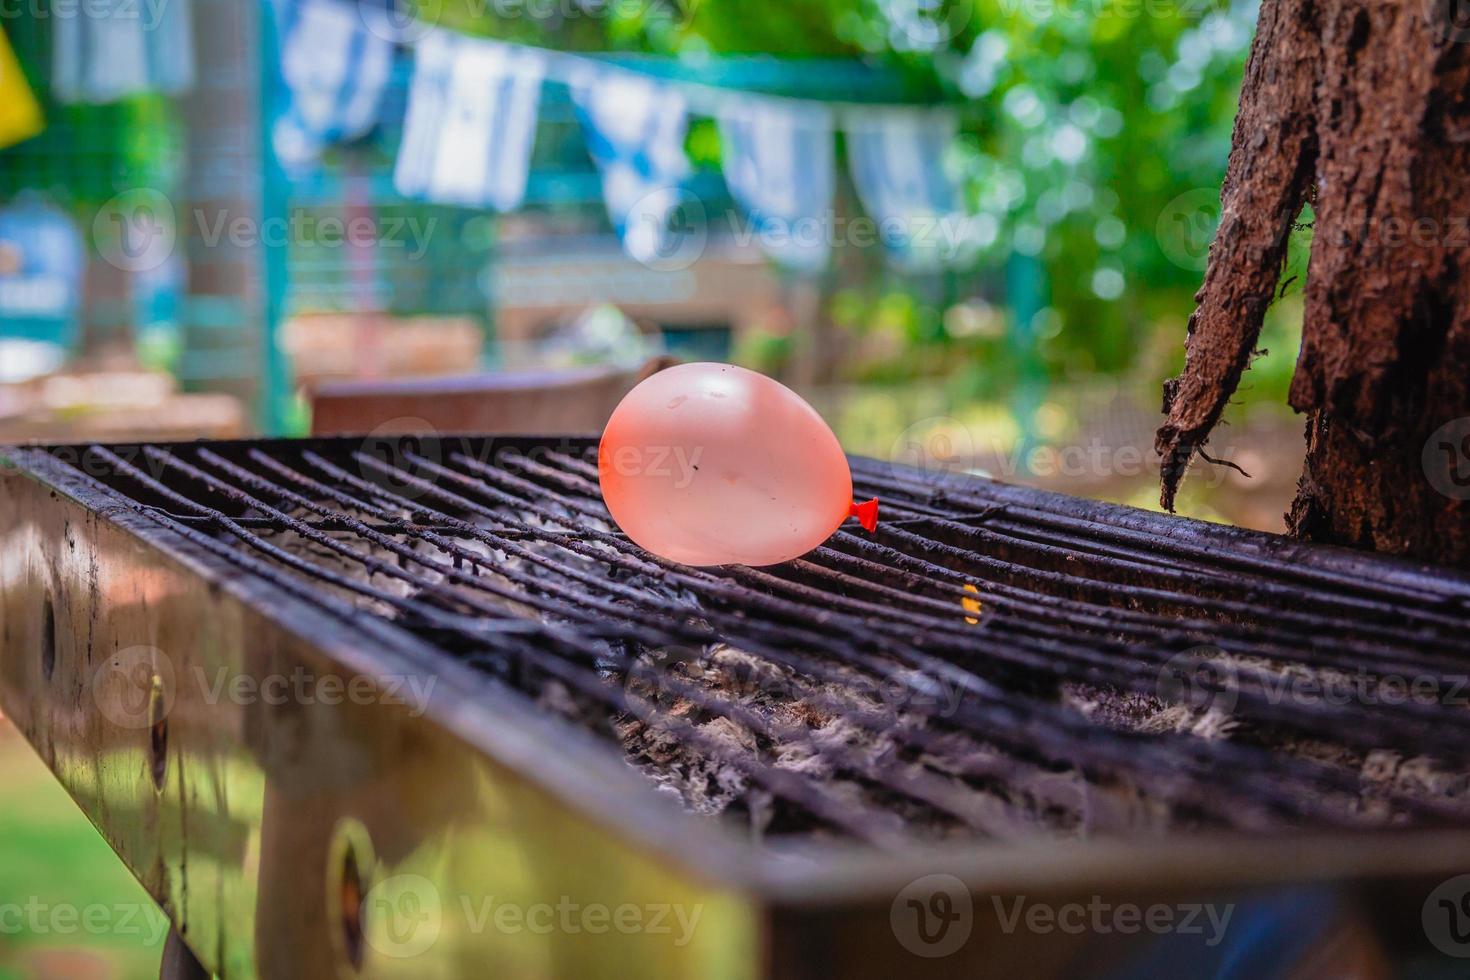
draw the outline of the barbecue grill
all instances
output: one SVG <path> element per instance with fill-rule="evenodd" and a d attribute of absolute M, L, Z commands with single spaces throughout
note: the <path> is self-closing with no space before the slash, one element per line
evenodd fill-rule
<path fill-rule="evenodd" d="M 225 976 L 649 976 L 1124 975 L 1165 938 L 1146 930 L 1016 926 L 1002 908 L 1214 903 L 1247 911 L 1304 896 L 1318 919 L 1368 922 L 1375 952 L 1404 961 L 1448 951 L 1430 899 L 1470 866 L 1465 669 L 1470 578 L 1446 570 L 855 457 L 855 492 L 881 498 L 884 520 L 871 536 L 852 524 L 807 558 L 767 569 L 680 567 L 637 549 L 611 524 L 598 493 L 595 442 L 584 438 L 389 438 L 10 448 L 0 455 L 0 704 L 149 892 L 202 965 Z"/>

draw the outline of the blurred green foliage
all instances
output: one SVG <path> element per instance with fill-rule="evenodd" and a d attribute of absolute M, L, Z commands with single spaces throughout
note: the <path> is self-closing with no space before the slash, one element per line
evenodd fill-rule
<path fill-rule="evenodd" d="M 0 980 L 42 976 L 92 977 L 98 980 L 138 980 L 156 976 L 166 926 L 161 912 L 18 733 L 0 716 L 0 774 L 5 782 L 5 804 L 0 809 L 0 839 L 4 846 L 0 866 Z"/>
<path fill-rule="evenodd" d="M 58 103 L 50 93 L 51 27 L 49 16 L 7 16 L 3 25 L 31 88 L 42 104 L 46 125 L 38 135 L 0 153 L 0 203 L 25 190 L 41 191 L 54 201 L 70 207 L 83 225 L 87 223 L 105 201 L 122 191 L 138 187 L 171 188 L 181 173 L 184 133 L 170 99 L 158 94 L 143 94 L 103 105 Z"/>
<path fill-rule="evenodd" d="M 830 312 L 834 320 L 885 355 L 857 361 L 857 374 L 868 381 L 962 373 L 967 365 L 989 364 L 988 376 L 967 379 L 964 394 L 979 395 L 1015 370 L 1015 352 L 965 309 L 976 298 L 1005 302 L 998 272 L 1014 254 L 1037 257 L 1045 271 L 1049 304 L 1030 327 L 1042 368 L 1052 381 L 1137 370 L 1156 376 L 1174 366 L 1218 212 L 1218 197 L 1242 71 L 1256 16 L 1258 0 L 809 0 L 802 2 L 685 0 L 574 0 L 537 7 L 531 0 L 504 0 L 487 8 L 457 0 L 424 0 L 425 13 L 462 29 L 564 49 L 645 51 L 696 59 L 704 55 L 767 54 L 793 58 L 852 57 L 879 63 L 935 87 L 961 107 L 963 132 L 948 162 L 962 181 L 971 215 L 967 236 L 976 264 L 930 283 L 878 269 L 839 279 Z M 697 161 L 714 158 L 713 129 L 697 126 L 690 137 Z M 887 353 L 900 342 L 906 367 L 896 368 Z M 530 16 L 556 8 L 557 17 Z"/>

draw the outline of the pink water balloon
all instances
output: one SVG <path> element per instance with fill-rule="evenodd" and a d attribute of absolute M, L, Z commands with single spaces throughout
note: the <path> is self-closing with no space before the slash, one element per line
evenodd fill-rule
<path fill-rule="evenodd" d="M 823 543 L 851 515 L 871 531 L 877 523 L 877 500 L 854 505 L 849 464 L 834 434 L 815 410 L 790 389 L 754 371 L 720 363 L 692 363 L 666 369 L 641 382 L 621 401 L 607 424 L 599 448 L 599 474 L 604 501 L 617 524 L 636 544 L 657 555 L 694 567 L 725 564 L 768 565 L 796 558 Z"/>

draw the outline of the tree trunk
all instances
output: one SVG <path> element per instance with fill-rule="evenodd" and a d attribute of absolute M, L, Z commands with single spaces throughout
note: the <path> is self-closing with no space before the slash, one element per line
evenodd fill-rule
<path fill-rule="evenodd" d="M 1307 454 L 1288 524 L 1295 535 L 1470 567 L 1470 363 L 1470 23 L 1458 0 L 1265 0 L 1246 71 L 1222 196 L 1222 218 L 1189 330 L 1185 370 L 1164 386 L 1164 421 L 1156 445 L 1163 459 L 1162 503 L 1171 510 L 1176 488 L 1192 458 L 1200 453 L 1253 355 L 1264 313 L 1275 295 L 1290 228 L 1303 204 L 1310 201 L 1317 217 L 1305 293 L 1303 340 L 1290 395 L 1291 406 L 1307 416 Z"/>

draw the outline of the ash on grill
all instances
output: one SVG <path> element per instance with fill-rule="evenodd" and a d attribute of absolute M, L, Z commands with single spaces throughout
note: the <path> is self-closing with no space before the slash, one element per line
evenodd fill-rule
<path fill-rule="evenodd" d="M 641 552 L 611 525 L 597 490 L 594 446 L 582 440 L 505 453 L 486 443 L 413 442 L 386 452 L 340 442 L 137 448 L 138 459 L 91 446 L 87 466 L 134 507 L 240 566 L 346 615 L 369 613 L 397 623 L 612 741 L 653 784 L 699 814 L 742 821 L 754 835 L 840 834 L 887 846 L 920 837 L 1166 833 L 1214 825 L 1266 830 L 1303 826 L 1464 820 L 1470 714 L 1463 709 L 1467 587 L 1431 578 L 1373 581 L 1250 552 L 1228 553 L 1185 531 L 1169 539 L 1089 518 L 1086 508 L 979 481 L 961 486 L 871 461 L 854 460 L 857 492 L 883 497 L 886 519 L 874 536 L 846 529 L 808 558 L 770 569 L 686 569 Z M 1383 679 L 1417 681 L 1407 698 Z"/>

